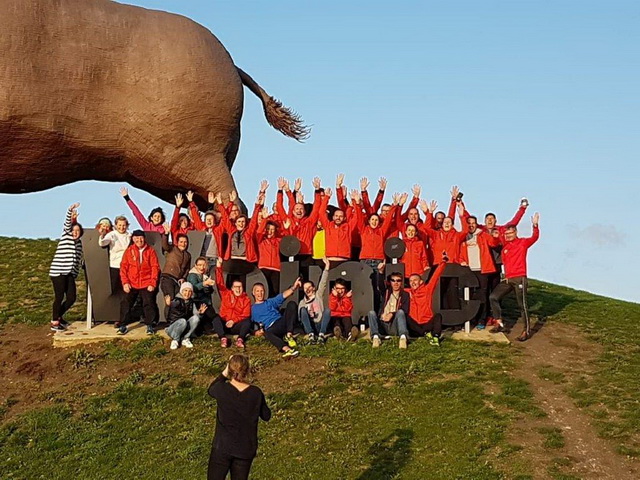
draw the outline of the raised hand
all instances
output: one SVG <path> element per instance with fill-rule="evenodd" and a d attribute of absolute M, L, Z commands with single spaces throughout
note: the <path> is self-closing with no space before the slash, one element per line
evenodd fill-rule
<path fill-rule="evenodd" d="M 277 180 L 277 184 L 278 190 L 283 190 L 286 181 L 284 177 L 279 177 Z"/>
<path fill-rule="evenodd" d="M 296 197 L 296 203 L 304 203 L 304 195 L 302 192 L 298 191 L 297 190 Z"/>
<path fill-rule="evenodd" d="M 345 175 L 342 173 L 341 173 L 337 175 L 336 180 L 336 188 L 341 188 L 343 184 Z"/>
<path fill-rule="evenodd" d="M 298 192 L 301 190 L 302 186 L 302 178 L 296 178 L 295 182 L 294 183 L 294 191 Z"/>
<path fill-rule="evenodd" d="M 370 184 L 367 177 L 362 177 L 360 180 L 360 190 L 363 191 L 367 190 Z"/>
<path fill-rule="evenodd" d="M 419 206 L 425 215 L 429 212 L 428 207 L 426 200 L 425 201 L 424 199 L 419 202 Z"/>
<path fill-rule="evenodd" d="M 220 192 L 218 192 L 215 197 L 216 202 L 220 205 L 222 205 L 223 201 L 222 200 L 222 193 Z"/>
<path fill-rule="evenodd" d="M 459 187 L 454 185 L 451 190 L 451 198 L 453 199 L 457 199 L 457 197 L 460 192 Z"/>
<path fill-rule="evenodd" d="M 283 222 L 283 226 L 285 229 L 289 229 L 291 225 L 291 222 L 289 218 L 287 217 Z"/>
<path fill-rule="evenodd" d="M 256 203 L 260 205 L 264 205 L 265 201 L 265 197 L 266 197 L 265 193 L 261 192 L 260 192 L 257 197 Z"/>
<path fill-rule="evenodd" d="M 229 198 L 230 202 L 234 203 L 237 199 L 238 197 L 237 192 L 236 190 L 232 190 L 229 194 Z"/>
<path fill-rule="evenodd" d="M 269 188 L 269 184 L 267 180 L 265 179 L 266 180 L 262 180 L 260 184 L 260 192 L 264 193 Z"/>
<path fill-rule="evenodd" d="M 398 205 L 399 201 L 400 194 L 396 192 L 392 196 L 392 204 L 394 205 Z"/>
<path fill-rule="evenodd" d="M 120 194 L 124 197 L 128 195 L 128 189 L 124 186 L 120 188 Z"/>
<path fill-rule="evenodd" d="M 192 202 L 193 201 L 194 193 L 193 191 L 189 190 L 186 194 L 186 198 L 188 202 Z"/>
<path fill-rule="evenodd" d="M 75 211 L 80 205 L 80 204 L 81 203 L 77 202 L 73 204 L 69 207 L 69 210 Z"/>
<path fill-rule="evenodd" d="M 203 303 L 199 308 L 198 310 L 199 314 L 204 314 L 208 307 L 207 306 L 207 305 Z"/>
<path fill-rule="evenodd" d="M 408 194 L 406 193 L 402 193 L 399 198 L 399 206 L 404 206 L 408 198 Z"/>
<path fill-rule="evenodd" d="M 379 181 L 378 182 L 380 191 L 381 190 L 386 190 L 387 184 L 387 179 L 384 177 L 380 177 Z"/>
<path fill-rule="evenodd" d="M 216 199 L 216 198 L 213 192 L 208 192 L 208 198 L 207 196 L 208 202 L 209 204 L 213 204 Z"/>
<path fill-rule="evenodd" d="M 327 187 L 329 188 L 325 188 L 324 191 L 325 196 L 329 197 L 329 199 L 332 195 L 332 191 L 331 188 Z"/>
<path fill-rule="evenodd" d="M 283 189 L 285 192 L 289 192 L 290 191 L 290 187 L 289 182 L 287 179 L 284 179 Z"/>
<path fill-rule="evenodd" d="M 385 270 L 386 262 L 384 261 L 380 263 L 379 263 L 377 268 L 379 273 L 382 274 L 383 274 Z"/>
<path fill-rule="evenodd" d="M 315 190 L 317 190 L 321 188 L 321 179 L 317 176 L 313 178 L 312 183 L 313 186 Z"/>
<path fill-rule="evenodd" d="M 532 217 L 532 224 L 535 226 L 537 226 L 539 222 L 539 217 L 540 217 L 538 212 L 536 212 Z"/>
<path fill-rule="evenodd" d="M 420 197 L 421 189 L 420 185 L 416 184 L 412 187 L 412 190 L 411 190 L 414 197 L 418 198 Z"/>
<path fill-rule="evenodd" d="M 434 200 L 432 200 L 429 205 L 429 210 L 434 214 L 437 209 L 438 205 L 436 201 Z"/>
<path fill-rule="evenodd" d="M 184 201 L 183 195 L 180 193 L 179 193 L 175 195 L 175 203 L 177 208 L 181 208 L 182 205 Z"/>
<path fill-rule="evenodd" d="M 358 196 L 358 192 L 356 189 L 352 189 L 350 193 L 350 197 L 352 201 L 357 202 Z"/>
<path fill-rule="evenodd" d="M 164 231 L 166 235 L 169 235 L 171 232 L 171 228 L 169 223 L 164 223 L 163 226 Z"/>

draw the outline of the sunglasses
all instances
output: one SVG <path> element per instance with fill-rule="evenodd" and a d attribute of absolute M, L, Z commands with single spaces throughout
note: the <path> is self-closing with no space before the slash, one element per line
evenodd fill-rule
<path fill-rule="evenodd" d="M 390 282 L 395 283 L 399 283 L 403 280 L 399 279 L 390 279 Z"/>

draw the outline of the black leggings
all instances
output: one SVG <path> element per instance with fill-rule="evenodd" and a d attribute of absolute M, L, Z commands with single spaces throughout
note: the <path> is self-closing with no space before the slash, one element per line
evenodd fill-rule
<path fill-rule="evenodd" d="M 210 480 L 225 480 L 229 471 L 231 475 L 231 480 L 245 480 L 249 478 L 249 474 L 253 458 L 249 459 L 243 459 L 219 452 L 212 448 L 209 461 L 207 479 Z"/>
<path fill-rule="evenodd" d="M 338 317 L 332 316 L 330 322 L 330 328 L 337 326 L 341 329 L 342 336 L 346 338 L 350 333 L 354 325 L 351 316 L 347 317 Z"/>
<path fill-rule="evenodd" d="M 265 329 L 265 338 L 280 351 L 284 348 L 286 344 L 282 338 L 288 333 L 292 333 L 297 319 L 297 303 L 292 301 L 287 304 L 285 310 L 284 315 L 270 326 L 268 329 Z"/>
<path fill-rule="evenodd" d="M 268 294 L 269 298 L 277 296 L 279 292 L 280 288 L 280 271 L 264 268 L 259 269 L 264 275 L 267 283 L 268 289 Z"/>
<path fill-rule="evenodd" d="M 231 328 L 226 327 L 226 320 L 221 318 L 218 314 L 213 319 L 212 324 L 214 332 L 218 334 L 221 339 L 226 335 L 237 335 L 244 340 L 249 335 L 251 326 L 251 321 L 249 316 L 247 318 L 235 323 Z"/>
<path fill-rule="evenodd" d="M 120 269 L 111 267 L 109 268 L 110 275 L 111 295 L 117 295 L 118 293 L 123 291 L 120 274 Z"/>
<path fill-rule="evenodd" d="M 407 326 L 410 333 L 413 336 L 421 337 L 428 333 L 432 333 L 432 335 L 438 337 L 441 335 L 442 327 L 442 316 L 438 313 L 433 316 L 431 320 L 426 323 L 418 323 L 411 318 L 412 317 L 407 317 Z"/>
<path fill-rule="evenodd" d="M 65 275 L 55 276 L 50 277 L 54 290 L 54 299 L 52 311 L 52 321 L 59 321 L 67 310 L 68 311 L 76 301 L 76 289 L 75 278 L 70 274 Z"/>

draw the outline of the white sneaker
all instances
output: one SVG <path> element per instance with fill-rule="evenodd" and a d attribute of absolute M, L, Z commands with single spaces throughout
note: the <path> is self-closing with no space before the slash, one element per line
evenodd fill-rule
<path fill-rule="evenodd" d="M 402 349 L 406 349 L 407 347 L 407 339 L 405 335 L 402 335 L 399 340 L 399 348 Z"/>
<path fill-rule="evenodd" d="M 379 336 L 375 335 L 373 338 L 372 342 L 372 346 L 373 348 L 377 348 L 380 347 L 381 342 Z"/>
<path fill-rule="evenodd" d="M 182 345 L 187 348 L 193 348 L 193 345 L 189 338 L 187 338 L 182 341 Z"/>
<path fill-rule="evenodd" d="M 172 340 L 170 346 L 170 348 L 171 350 L 175 350 L 179 348 L 179 342 L 175 340 Z"/>

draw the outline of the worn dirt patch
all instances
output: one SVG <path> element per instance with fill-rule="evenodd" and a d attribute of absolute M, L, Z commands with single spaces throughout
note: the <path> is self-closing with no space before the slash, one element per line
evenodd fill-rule
<path fill-rule="evenodd" d="M 589 376 L 593 371 L 593 362 L 601 351 L 600 346 L 587 340 L 577 327 L 554 323 L 541 328 L 529 341 L 522 343 L 515 340 L 520 331 L 513 331 L 509 336 L 521 357 L 512 373 L 516 377 L 524 379 L 531 385 L 538 405 L 547 413 L 547 417 L 539 418 L 524 416 L 514 423 L 508 434 L 509 442 L 524 447 L 521 454 L 526 456 L 537 478 L 549 478 L 554 459 L 563 459 L 562 466 L 556 467 L 563 473 L 571 474 L 584 479 L 640 479 L 640 462 L 617 454 L 609 442 L 598 437 L 590 421 L 590 417 L 578 408 L 564 390 L 564 380 L 576 376 Z M 559 428 L 564 439 L 564 447 L 544 447 L 544 430 Z M 540 367 L 549 368 L 550 375 L 545 379 L 540 373 Z"/>

